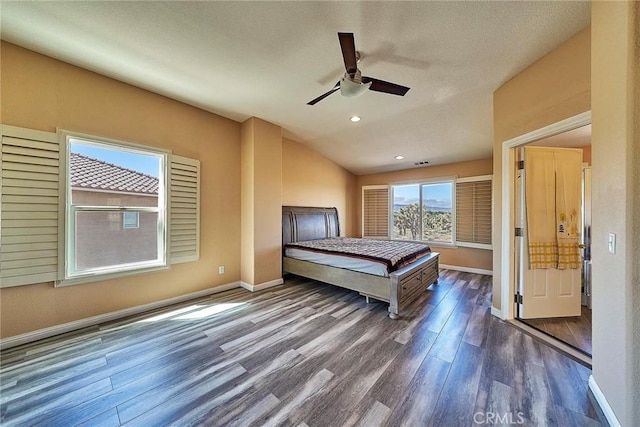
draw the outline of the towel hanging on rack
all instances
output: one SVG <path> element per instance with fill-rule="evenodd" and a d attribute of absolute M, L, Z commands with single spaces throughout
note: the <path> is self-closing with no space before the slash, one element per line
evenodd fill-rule
<path fill-rule="evenodd" d="M 550 148 L 546 147 L 525 147 L 525 196 L 530 268 L 535 269 L 562 268 L 581 268 L 579 242 L 580 244 L 581 178 L 582 152 L 578 149 Z"/>

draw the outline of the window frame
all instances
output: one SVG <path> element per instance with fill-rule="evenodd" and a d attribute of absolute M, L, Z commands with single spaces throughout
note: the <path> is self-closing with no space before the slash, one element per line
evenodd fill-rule
<path fill-rule="evenodd" d="M 139 144 L 75 132 L 63 130 L 59 130 L 60 158 L 60 189 L 59 242 L 64 243 L 59 245 L 59 276 L 55 286 L 65 286 L 86 283 L 149 272 L 169 269 L 170 262 L 168 254 L 169 243 L 169 177 L 170 151 Z M 115 149 L 141 154 L 154 155 L 158 156 L 160 161 L 160 171 L 158 193 L 158 207 L 81 206 L 72 204 L 70 177 L 70 146 L 71 142 L 78 142 L 83 144 Z M 157 232 L 158 242 L 158 257 L 154 260 L 81 270 L 76 270 L 74 264 L 75 232 L 75 212 L 100 212 L 102 211 L 117 212 L 158 212 Z"/>
<path fill-rule="evenodd" d="M 491 182 L 491 228 L 493 228 L 493 220 L 494 216 L 493 205 L 493 174 L 466 177 L 440 177 L 431 179 L 396 182 L 390 183 L 389 200 L 389 240 L 397 240 L 394 235 L 393 210 L 395 191 L 395 187 L 399 186 L 414 185 L 418 185 L 420 202 L 422 207 L 422 185 L 434 184 L 448 182 L 453 182 L 452 195 L 452 243 L 445 243 L 437 241 L 423 240 L 414 240 L 402 239 L 402 241 L 414 241 L 428 244 L 435 247 L 450 247 L 454 248 L 463 247 L 478 249 L 493 250 L 493 235 L 491 244 L 467 242 L 457 240 L 457 229 L 456 225 L 457 221 L 457 187 L 458 183 L 485 181 Z M 422 228 L 420 236 L 425 232 Z"/>
<path fill-rule="evenodd" d="M 404 182 L 390 183 L 391 191 L 390 190 L 389 234 L 390 240 L 414 241 L 421 243 L 425 243 L 435 247 L 457 247 L 455 238 L 456 234 L 455 223 L 456 213 L 455 209 L 456 191 L 456 177 L 439 177 L 437 178 Z M 394 233 L 395 230 L 393 214 L 393 210 L 395 195 L 395 187 L 399 186 L 418 185 L 420 217 L 420 237 L 424 236 L 423 211 L 422 213 L 423 203 L 423 186 L 435 184 L 451 184 L 452 192 L 451 190 L 452 204 L 451 212 L 452 218 L 452 237 L 450 242 L 426 240 L 424 239 L 413 240 L 405 239 L 396 239 Z"/>

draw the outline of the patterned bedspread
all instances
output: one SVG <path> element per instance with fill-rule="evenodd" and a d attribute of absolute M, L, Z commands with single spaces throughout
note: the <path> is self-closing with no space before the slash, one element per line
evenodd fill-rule
<path fill-rule="evenodd" d="M 421 243 L 407 242 L 340 237 L 291 243 L 286 245 L 287 248 L 296 248 L 316 252 L 340 255 L 368 260 L 385 264 L 389 273 L 397 270 L 407 265 L 431 252 L 430 247 Z"/>

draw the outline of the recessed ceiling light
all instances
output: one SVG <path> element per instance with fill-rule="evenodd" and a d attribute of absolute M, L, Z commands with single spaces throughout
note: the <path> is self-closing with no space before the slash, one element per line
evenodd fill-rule
<path fill-rule="evenodd" d="M 349 120 L 354 123 L 358 122 L 362 119 L 360 118 L 362 117 L 355 115 L 351 117 L 350 118 Z"/>
<path fill-rule="evenodd" d="M 396 160 L 401 160 L 405 158 L 403 155 L 398 155 L 396 156 L 395 157 Z"/>

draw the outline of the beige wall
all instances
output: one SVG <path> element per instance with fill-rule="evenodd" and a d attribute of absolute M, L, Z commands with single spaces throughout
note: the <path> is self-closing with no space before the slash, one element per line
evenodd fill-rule
<path fill-rule="evenodd" d="M 502 145 L 505 141 L 590 110 L 591 59 L 590 28 L 586 28 L 527 68 L 494 92 L 494 153 L 493 160 L 494 182 L 493 186 L 494 204 L 493 269 L 493 307 L 502 310 L 500 287 L 501 279 L 501 267 L 502 187 Z"/>
<path fill-rule="evenodd" d="M 241 255 L 241 271 L 240 278 L 246 283 L 251 284 L 255 284 L 254 245 L 254 238 L 253 234 L 255 209 L 254 208 L 255 179 L 254 164 L 255 157 L 254 150 L 254 130 L 253 121 L 248 120 L 241 124 Z"/>
<path fill-rule="evenodd" d="M 587 146 L 578 147 L 583 150 L 583 163 L 587 163 L 589 165 L 593 164 L 592 163 L 592 152 L 591 145 L 587 145 Z"/>
<path fill-rule="evenodd" d="M 198 159 L 202 162 L 201 211 L 201 236 L 200 261 L 175 265 L 168 271 L 139 275 L 118 279 L 55 289 L 51 283 L 0 289 L 0 333 L 3 338 L 63 323 L 177 296 L 240 280 L 240 125 L 235 122 L 146 91 L 29 51 L 2 41 L 1 50 L 1 123 L 53 132 L 57 127 L 172 150 L 175 154 Z M 226 273 L 218 276 L 217 265 L 226 265 Z"/>
<path fill-rule="evenodd" d="M 282 240 L 281 234 L 282 212 L 282 131 L 280 127 L 257 118 L 250 118 L 241 125 L 242 163 L 241 169 L 242 181 L 242 252 L 243 256 L 242 269 L 242 281 L 251 285 L 258 285 L 282 278 L 281 260 Z"/>
<path fill-rule="evenodd" d="M 631 169 L 632 176 L 631 189 L 632 193 L 630 202 L 631 206 L 631 211 L 635 213 L 632 217 L 632 241 L 635 245 L 630 252 L 632 270 L 631 274 L 632 294 L 632 303 L 624 307 L 627 313 L 631 312 L 632 326 L 631 339 L 632 347 L 630 351 L 633 356 L 630 377 L 630 384 L 634 387 L 630 394 L 632 401 L 629 405 L 636 411 L 632 417 L 632 423 L 640 425 L 640 319 L 640 263 L 640 249 L 637 244 L 640 240 L 640 192 L 640 168 L 636 167 Z M 633 97 L 635 105 L 633 122 L 635 122 L 634 135 L 635 142 L 631 146 L 630 159 L 640 159 L 640 25 L 640 2 L 636 2 L 634 14 L 635 29 L 634 44 L 634 55 L 635 61 L 633 70 L 635 75 Z"/>
<path fill-rule="evenodd" d="M 362 187 L 368 185 L 387 185 L 397 183 L 416 181 L 433 178 L 452 177 L 466 177 L 492 174 L 492 159 L 486 159 L 443 165 L 437 165 L 391 172 L 358 176 L 357 180 L 356 201 L 356 210 L 358 214 L 358 220 L 356 224 L 356 235 L 361 236 L 362 232 L 361 214 L 362 206 Z M 433 250 L 440 253 L 440 264 L 488 270 L 492 270 L 492 251 L 490 250 L 461 247 L 454 248 L 431 245 Z"/>
<path fill-rule="evenodd" d="M 282 141 L 281 128 L 254 117 L 241 125 L 233 121 L 27 50 L 8 43 L 2 42 L 0 123 L 48 131 L 60 128 L 172 150 L 174 154 L 199 159 L 201 163 L 201 258 L 198 262 L 175 265 L 168 271 L 55 289 L 51 283 L 0 289 L 0 337 L 9 337 L 64 323 L 178 296 L 237 281 L 246 276 L 249 284 L 259 284 L 281 277 L 281 204 L 336 206 L 340 211 L 343 234 L 353 236 L 357 212 L 354 207 L 355 176 L 313 151 L 293 141 Z M 259 233 L 241 233 L 248 225 Z M 225 274 L 219 276 L 216 268 L 225 265 Z M 241 206 L 252 206 L 244 211 Z"/>
<path fill-rule="evenodd" d="M 640 84 L 637 77 L 640 67 L 640 9 L 637 2 L 593 2 L 592 7 L 592 141 L 593 157 L 592 180 L 593 212 L 592 245 L 593 267 L 593 376 L 622 425 L 627 426 L 640 426 L 640 262 L 638 256 L 640 250 L 639 209 L 640 192 L 638 167 L 640 140 L 638 125 L 640 121 Z M 617 248 L 615 254 L 608 253 L 608 233 L 616 233 Z"/>
<path fill-rule="evenodd" d="M 631 285 L 632 291 L 632 303 L 624 307 L 631 318 L 631 346 L 628 350 L 632 356 L 631 367 L 629 375 L 632 389 L 629 394 L 632 401 L 628 404 L 635 411 L 631 418 L 631 423 L 640 425 L 640 286 L 640 249 L 637 245 L 640 241 L 640 195 L 640 168 L 636 167 L 631 169 L 632 178 L 631 183 L 631 194 L 629 202 L 633 214 L 631 219 L 632 223 L 631 241 L 635 245 L 630 251 L 631 269 L 631 283 L 627 282 L 627 286 Z M 634 134 L 635 143 L 631 143 L 630 156 L 631 162 L 640 158 L 640 2 L 636 2 L 633 15 L 635 31 L 633 44 L 635 61 L 633 67 L 635 76 L 632 99 L 635 105 L 633 122 L 635 123 Z"/>
<path fill-rule="evenodd" d="M 285 138 L 283 142 L 282 177 L 282 205 L 287 206 L 303 206 L 336 207 L 338 211 L 342 236 L 352 236 L 356 235 L 355 223 L 357 219 L 357 211 L 355 206 L 356 184 L 356 176 L 309 148 L 299 143 Z"/>

